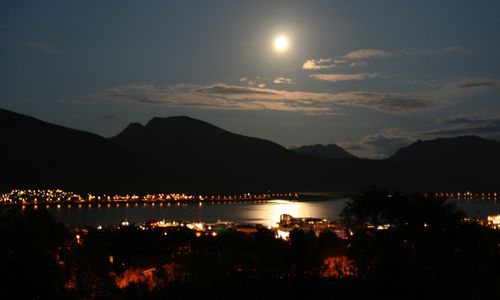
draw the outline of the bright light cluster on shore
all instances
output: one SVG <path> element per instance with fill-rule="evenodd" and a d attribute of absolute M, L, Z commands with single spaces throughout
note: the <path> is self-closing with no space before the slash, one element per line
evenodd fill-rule
<path fill-rule="evenodd" d="M 72 192 L 68 192 L 61 189 L 45 190 L 13 190 L 4 194 L 0 194 L 0 202 L 4 204 L 20 204 L 24 205 L 37 204 L 77 204 L 80 208 L 82 204 L 90 205 L 94 203 L 99 205 L 104 204 L 109 206 L 111 202 L 119 206 L 121 202 L 127 205 L 130 203 L 150 203 L 152 204 L 166 202 L 166 203 L 175 202 L 197 202 L 201 205 L 205 201 L 228 201 L 226 202 L 237 201 L 266 200 L 279 198 L 280 199 L 297 199 L 298 194 L 294 193 L 273 193 L 253 194 L 249 193 L 237 194 L 195 195 L 190 195 L 183 193 L 165 193 L 138 195 L 134 194 L 130 195 L 116 195 L 103 194 L 99 195 L 89 194 L 83 196 Z"/>

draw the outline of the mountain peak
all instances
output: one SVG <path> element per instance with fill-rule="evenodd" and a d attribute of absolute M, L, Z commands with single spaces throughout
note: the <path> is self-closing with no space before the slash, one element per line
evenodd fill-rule
<path fill-rule="evenodd" d="M 330 144 L 326 145 L 320 144 L 315 144 L 313 145 L 306 145 L 290 149 L 292 151 L 302 154 L 304 154 L 320 158 L 327 159 L 352 158 L 356 157 L 346 151 L 342 148 L 335 144 Z"/>
<path fill-rule="evenodd" d="M 205 124 L 209 125 L 209 123 L 193 118 L 186 116 L 173 116 L 171 117 L 154 117 L 147 123 L 145 127 L 148 128 L 152 128 L 160 126 L 161 126 L 184 125 L 192 123 L 201 124 Z"/>
<path fill-rule="evenodd" d="M 130 123 L 125 129 L 126 130 L 138 130 L 138 129 L 140 130 L 144 128 L 144 124 L 143 126 L 142 124 L 137 122 L 132 122 L 134 123 Z"/>

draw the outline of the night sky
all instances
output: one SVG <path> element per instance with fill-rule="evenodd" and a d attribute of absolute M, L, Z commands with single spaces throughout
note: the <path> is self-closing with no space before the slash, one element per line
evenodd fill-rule
<path fill-rule="evenodd" d="M 400 147 L 420 139 L 474 134 L 500 140 L 500 1 L 233 1 L 0 1 L 0 7 L 0 107 L 36 117 L 45 121 L 92 132 L 107 137 L 115 135 L 132 122 L 146 123 L 153 117 L 185 115 L 201 119 L 233 132 L 272 140 L 284 146 L 336 143 L 356 155 L 375 158 L 387 157 Z M 274 42 L 280 36 L 284 41 L 283 49 L 276 49 Z"/>

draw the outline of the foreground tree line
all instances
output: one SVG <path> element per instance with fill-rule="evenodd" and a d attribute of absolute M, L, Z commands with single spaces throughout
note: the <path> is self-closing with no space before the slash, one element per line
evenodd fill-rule
<path fill-rule="evenodd" d="M 440 198 L 373 188 L 350 200 L 342 215 L 349 233 L 349 239 L 341 240 L 333 233 L 326 231 L 317 236 L 312 232 L 292 230 L 289 242 L 275 238 L 273 231 L 263 227 L 251 235 L 228 229 L 216 236 L 196 236 L 194 231 L 184 228 L 166 232 L 160 229 L 142 230 L 132 226 L 114 230 L 91 229 L 77 241 L 74 232 L 55 221 L 46 210 L 22 210 L 10 207 L 0 209 L 0 295 L 12 295 L 17 299 L 147 299 L 181 298 L 308 299 L 344 297 L 363 299 L 376 297 L 406 299 L 484 299 L 500 293 L 500 232 L 464 220 L 464 214 Z"/>

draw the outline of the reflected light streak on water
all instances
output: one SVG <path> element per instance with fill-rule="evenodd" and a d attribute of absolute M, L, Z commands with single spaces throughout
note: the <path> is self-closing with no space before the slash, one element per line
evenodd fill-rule
<path fill-rule="evenodd" d="M 280 219 L 280 215 L 287 214 L 296 217 L 310 217 L 327 218 L 322 213 L 320 207 L 318 207 L 317 203 L 311 203 L 295 202 L 283 200 L 272 200 L 264 207 L 256 207 L 256 212 L 249 213 L 250 216 L 261 216 L 263 224 L 272 226 L 276 224 Z"/>

